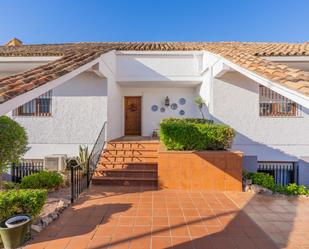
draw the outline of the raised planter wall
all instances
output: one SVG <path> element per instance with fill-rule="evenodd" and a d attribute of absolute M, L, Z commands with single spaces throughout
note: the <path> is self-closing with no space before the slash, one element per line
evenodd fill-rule
<path fill-rule="evenodd" d="M 200 190 L 232 191 L 242 191 L 242 167 L 243 153 L 238 151 L 168 151 L 163 148 L 159 149 L 158 168 L 158 184 L 160 189 L 177 189 Z"/>

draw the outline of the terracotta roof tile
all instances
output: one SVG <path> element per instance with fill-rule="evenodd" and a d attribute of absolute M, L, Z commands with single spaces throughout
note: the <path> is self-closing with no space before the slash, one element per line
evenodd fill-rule
<path fill-rule="evenodd" d="M 264 43 L 242 42 L 107 42 L 103 43 L 99 42 L 97 43 L 78 43 L 56 44 L 29 45 L 15 46 L 0 46 L 0 56 L 61 56 L 61 58 L 46 64 L 15 75 L 0 79 L 0 103 L 4 102 L 50 81 L 58 78 L 97 58 L 101 55 L 112 50 L 135 50 L 139 51 L 156 50 L 163 51 L 182 50 L 205 50 L 221 56 L 238 65 L 286 87 L 299 92 L 309 97 L 309 73 L 298 69 L 293 68 L 261 58 L 263 56 L 309 56 L 309 43 L 296 44 L 282 43 Z"/>

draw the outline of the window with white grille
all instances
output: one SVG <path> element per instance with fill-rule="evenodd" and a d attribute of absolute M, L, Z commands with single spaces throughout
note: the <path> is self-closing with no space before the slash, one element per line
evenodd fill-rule
<path fill-rule="evenodd" d="M 259 110 L 260 116 L 267 116 L 274 117 L 279 116 L 277 117 L 284 116 L 300 116 L 301 111 L 300 106 L 296 103 L 285 97 L 273 91 L 266 87 L 260 85 L 259 90 Z"/>
<path fill-rule="evenodd" d="M 52 110 L 52 91 L 49 91 L 44 94 L 35 99 L 34 99 L 23 105 L 14 110 L 13 113 L 14 116 L 51 116 Z"/>

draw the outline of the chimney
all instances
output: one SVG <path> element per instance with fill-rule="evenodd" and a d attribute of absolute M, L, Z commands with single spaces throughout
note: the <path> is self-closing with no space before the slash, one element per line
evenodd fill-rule
<path fill-rule="evenodd" d="M 5 46 L 19 46 L 23 45 L 22 41 L 16 38 L 14 38 L 12 39 L 5 44 Z"/>

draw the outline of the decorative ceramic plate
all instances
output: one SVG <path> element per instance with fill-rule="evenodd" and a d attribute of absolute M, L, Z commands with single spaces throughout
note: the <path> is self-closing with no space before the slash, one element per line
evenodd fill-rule
<path fill-rule="evenodd" d="M 165 108 L 163 107 L 161 107 L 160 110 L 163 114 L 165 112 Z"/>
<path fill-rule="evenodd" d="M 158 106 L 157 105 L 153 105 L 151 108 L 152 111 L 155 112 L 158 110 Z"/>
<path fill-rule="evenodd" d="M 185 113 L 185 111 L 184 110 L 180 110 L 179 113 L 182 117 Z"/>
<path fill-rule="evenodd" d="M 178 106 L 176 105 L 178 104 L 175 103 L 171 104 L 171 108 L 172 110 L 176 110 Z"/>
<path fill-rule="evenodd" d="M 180 98 L 179 101 L 180 106 L 181 105 L 185 105 L 186 101 L 186 99 L 184 98 Z"/>

